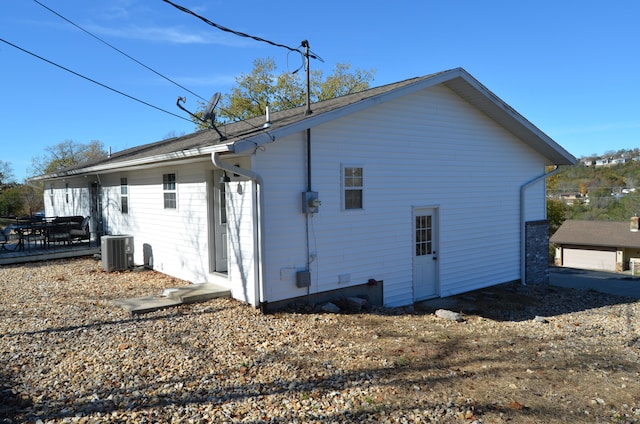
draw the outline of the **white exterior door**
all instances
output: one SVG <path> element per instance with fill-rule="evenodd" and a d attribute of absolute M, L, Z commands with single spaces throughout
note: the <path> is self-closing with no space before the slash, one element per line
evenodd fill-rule
<path fill-rule="evenodd" d="M 436 250 L 437 242 L 437 210 L 434 208 L 415 208 L 413 214 L 413 244 L 412 248 L 413 254 L 413 279 L 414 301 L 418 301 L 438 296 L 437 270 L 437 254 Z"/>
<path fill-rule="evenodd" d="M 214 206 L 213 210 L 214 228 L 215 272 L 227 272 L 228 252 L 227 221 L 226 200 L 226 183 L 221 182 L 222 173 L 215 171 L 213 184 L 214 188 Z"/>

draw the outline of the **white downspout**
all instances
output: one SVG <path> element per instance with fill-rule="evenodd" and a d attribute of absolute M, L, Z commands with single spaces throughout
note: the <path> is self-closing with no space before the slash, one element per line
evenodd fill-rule
<path fill-rule="evenodd" d="M 257 301 L 257 306 L 262 308 L 265 297 L 264 289 L 263 268 L 262 262 L 264 259 L 264 250 L 262 216 L 264 201 L 262 193 L 263 181 L 262 177 L 258 174 L 250 170 L 226 163 L 220 159 L 219 153 L 215 152 L 211 154 L 211 159 L 214 166 L 223 170 L 246 177 L 255 182 L 257 187 L 253 190 L 254 200 L 253 204 L 259 206 L 253 210 L 253 225 L 255 230 L 254 243 L 255 258 L 254 271 L 254 277 L 256 281 L 255 294 Z"/>
<path fill-rule="evenodd" d="M 547 173 L 542 174 L 523 184 L 520 188 L 520 277 L 522 285 L 526 285 L 526 258 L 525 247 L 526 242 L 525 237 L 526 228 L 525 227 L 525 190 L 533 184 L 543 179 L 545 179 L 560 171 L 560 169 L 557 165 L 555 169 Z M 546 204 L 546 192 L 545 194 L 545 206 Z M 545 218 L 546 216 L 546 205 L 545 207 Z"/>

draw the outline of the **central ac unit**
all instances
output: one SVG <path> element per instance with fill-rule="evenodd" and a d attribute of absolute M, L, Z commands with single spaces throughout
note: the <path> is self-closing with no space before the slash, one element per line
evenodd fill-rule
<path fill-rule="evenodd" d="M 108 272 L 125 270 L 133 267 L 133 255 L 134 251 L 133 236 L 118 235 L 120 236 L 103 236 L 101 239 L 101 248 L 102 266 L 104 271 Z"/>

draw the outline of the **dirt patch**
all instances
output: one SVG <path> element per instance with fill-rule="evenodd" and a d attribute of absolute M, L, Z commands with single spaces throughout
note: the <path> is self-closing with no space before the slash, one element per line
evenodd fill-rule
<path fill-rule="evenodd" d="M 302 422 L 387 422 L 544 423 L 640 422 L 640 303 L 591 291 L 505 285 L 407 308 L 379 309 L 347 314 L 284 312 L 266 315 L 228 298 L 133 317 L 112 304 L 114 299 L 151 295 L 184 282 L 153 272 L 104 273 L 95 261 L 84 259 L 0 268 L 3 293 L 0 303 L 0 421 L 166 422 L 170 421 L 275 423 Z M 442 307 L 462 314 L 462 322 L 439 318 L 432 312 Z"/>

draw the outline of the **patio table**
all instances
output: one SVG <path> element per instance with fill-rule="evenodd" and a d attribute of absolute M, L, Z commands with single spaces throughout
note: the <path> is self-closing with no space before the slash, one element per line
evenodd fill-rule
<path fill-rule="evenodd" d="M 18 234 L 18 242 L 15 247 L 13 251 L 24 251 L 24 238 L 25 232 L 28 228 L 28 226 L 24 225 L 17 225 L 11 224 L 13 225 L 13 229 L 16 234 Z"/>

